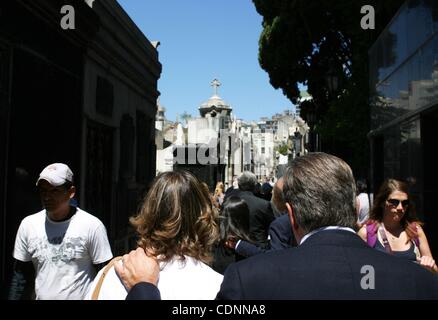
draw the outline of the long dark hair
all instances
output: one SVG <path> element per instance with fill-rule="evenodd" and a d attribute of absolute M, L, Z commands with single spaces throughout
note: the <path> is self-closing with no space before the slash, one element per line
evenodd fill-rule
<path fill-rule="evenodd" d="M 251 242 L 251 238 L 249 236 L 249 209 L 247 203 L 242 199 L 236 196 L 231 196 L 224 202 L 220 216 L 220 242 L 224 243 L 228 238 L 230 236 L 234 236 L 237 238 Z"/>

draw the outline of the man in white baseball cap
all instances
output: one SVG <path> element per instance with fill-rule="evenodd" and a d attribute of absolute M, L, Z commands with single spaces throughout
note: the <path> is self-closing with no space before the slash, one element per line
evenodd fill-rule
<path fill-rule="evenodd" d="M 76 190 L 73 180 L 73 172 L 65 163 L 53 163 L 44 168 L 41 172 L 36 183 L 44 209 L 23 219 L 17 233 L 13 255 L 15 261 L 14 270 L 9 299 L 30 299 L 34 288 L 36 299 L 65 300 L 80 300 L 84 298 L 99 268 L 104 265 L 112 258 L 112 254 L 105 227 L 99 219 L 92 215 L 71 204 L 71 200 L 75 196 Z"/>
<path fill-rule="evenodd" d="M 37 187 L 40 180 L 45 180 L 53 186 L 60 186 L 68 182 L 73 183 L 73 173 L 69 167 L 65 164 L 61 163 L 53 163 L 44 168 L 39 177 L 36 183 Z"/>

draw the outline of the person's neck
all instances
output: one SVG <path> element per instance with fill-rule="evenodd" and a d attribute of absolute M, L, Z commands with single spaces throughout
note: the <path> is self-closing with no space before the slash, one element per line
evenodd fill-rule
<path fill-rule="evenodd" d="M 394 235 L 396 235 L 400 234 L 403 230 L 402 226 L 401 226 L 400 222 L 396 221 L 386 220 L 384 218 L 383 222 L 384 228 L 389 232 Z"/>
<path fill-rule="evenodd" d="M 47 211 L 48 217 L 53 221 L 60 222 L 65 221 L 69 219 L 75 214 L 76 210 L 77 209 L 71 206 L 69 206 L 65 208 L 61 208 L 60 210 L 54 211 L 51 212 Z"/>
<path fill-rule="evenodd" d="M 307 233 L 303 231 L 304 230 L 299 227 L 297 228 L 293 228 L 292 226 L 292 232 L 294 236 L 297 243 L 300 244 L 302 239 L 308 232 Z"/>

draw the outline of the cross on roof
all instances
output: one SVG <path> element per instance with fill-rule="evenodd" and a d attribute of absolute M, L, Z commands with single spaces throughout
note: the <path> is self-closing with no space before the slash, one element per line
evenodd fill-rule
<path fill-rule="evenodd" d="M 214 79 L 211 83 L 211 85 L 214 89 L 214 94 L 217 95 L 217 90 L 220 85 L 221 87 L 221 84 L 218 79 Z"/>

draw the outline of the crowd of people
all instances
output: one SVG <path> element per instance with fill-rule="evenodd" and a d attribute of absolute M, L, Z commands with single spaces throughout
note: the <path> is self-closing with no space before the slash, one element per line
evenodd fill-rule
<path fill-rule="evenodd" d="M 42 171 L 36 183 L 45 209 L 40 212 L 25 218 L 18 229 L 14 251 L 15 266 L 10 299 L 168 299 L 172 300 L 259 299 L 438 299 L 438 268 L 432 256 L 426 235 L 416 214 L 407 183 L 393 179 L 385 180 L 372 202 L 368 196 L 366 183 L 360 179 L 356 182 L 350 167 L 341 159 L 325 153 L 310 153 L 294 160 L 283 176 L 276 180 L 266 179 L 260 183 L 252 172 L 242 172 L 225 191 L 224 182 L 218 182 L 214 191 L 188 171 L 176 171 L 161 173 L 156 177 L 144 198 L 138 214 L 130 219 L 138 236 L 137 249 L 113 260 L 105 228 L 101 221 L 71 203 L 76 191 L 71 170 L 65 164 L 52 164 Z M 373 269 L 373 279 L 364 280 L 366 266 Z"/>

